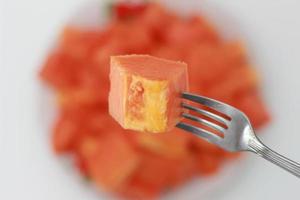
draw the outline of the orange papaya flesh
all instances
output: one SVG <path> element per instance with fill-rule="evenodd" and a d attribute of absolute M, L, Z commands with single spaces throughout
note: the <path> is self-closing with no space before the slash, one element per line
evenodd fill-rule
<path fill-rule="evenodd" d="M 180 105 L 181 99 L 180 97 L 181 93 L 188 90 L 187 69 L 186 64 L 159 58 L 147 55 L 129 55 L 125 56 L 115 56 L 111 57 L 111 70 L 110 74 L 111 84 L 109 96 L 109 110 L 111 115 L 117 121 L 126 129 L 130 129 L 145 132 L 151 132 L 155 133 L 166 132 L 174 128 L 174 126 L 181 120 L 181 113 L 183 110 Z"/>

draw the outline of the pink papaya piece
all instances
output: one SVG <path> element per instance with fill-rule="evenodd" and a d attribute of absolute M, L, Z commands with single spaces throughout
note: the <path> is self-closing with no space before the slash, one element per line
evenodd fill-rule
<path fill-rule="evenodd" d="M 110 63 L 110 78 L 109 109 L 110 115 L 124 128 L 144 132 L 159 133 L 166 132 L 172 129 L 181 119 L 182 108 L 180 106 L 181 100 L 180 96 L 182 92 L 188 90 L 188 78 L 187 65 L 182 62 L 163 59 L 147 55 L 123 55 L 121 56 L 112 56 Z"/>

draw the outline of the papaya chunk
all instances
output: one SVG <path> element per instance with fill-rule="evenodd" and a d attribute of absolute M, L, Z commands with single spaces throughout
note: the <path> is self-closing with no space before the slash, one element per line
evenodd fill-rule
<path fill-rule="evenodd" d="M 96 138 L 90 137 L 86 137 L 81 144 L 80 151 L 83 156 L 87 162 L 87 167 L 89 171 L 91 177 L 95 182 L 98 185 L 105 188 L 107 190 L 114 190 L 120 187 L 128 179 L 138 166 L 139 160 L 139 156 L 130 145 L 129 145 L 124 137 L 116 135 L 108 135 L 105 137 L 100 137 Z"/>
<path fill-rule="evenodd" d="M 143 133 L 135 134 L 135 139 L 137 144 L 142 148 L 148 151 L 156 154 L 159 155 L 170 158 L 181 158 L 189 155 L 189 151 L 188 147 L 190 138 L 188 134 L 185 133 L 179 129 L 174 130 L 174 131 L 163 134 L 151 134 Z"/>
<path fill-rule="evenodd" d="M 187 79 L 187 65 L 181 62 L 176 62 L 145 55 L 129 55 L 127 56 L 113 56 L 111 59 L 111 70 L 110 75 L 111 83 L 111 87 L 109 95 L 109 110 L 111 115 L 126 129 L 130 129 L 140 131 L 156 133 L 170 131 L 181 118 L 180 114 L 182 110 L 180 106 L 180 96 L 181 92 L 186 91 L 188 86 Z"/>

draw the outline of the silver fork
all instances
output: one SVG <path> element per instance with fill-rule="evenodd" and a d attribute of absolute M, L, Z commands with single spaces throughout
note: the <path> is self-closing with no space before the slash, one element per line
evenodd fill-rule
<path fill-rule="evenodd" d="M 183 108 L 196 112 L 213 120 L 207 120 L 189 113 L 183 113 L 184 118 L 195 121 L 218 132 L 223 134 L 223 137 L 208 130 L 190 124 L 185 122 L 179 122 L 176 126 L 203 138 L 216 145 L 217 145 L 225 150 L 233 152 L 242 151 L 249 151 L 254 153 L 273 163 L 300 178 L 300 164 L 293 161 L 277 153 L 266 146 L 257 138 L 251 125 L 249 120 L 245 114 L 239 110 L 229 105 L 206 97 L 187 93 L 183 93 L 182 98 L 190 101 L 195 102 L 228 116 L 227 118 L 204 109 L 196 107 L 186 103 L 181 103 Z M 219 123 L 220 123 L 226 126 L 220 126 Z M 213 121 L 219 122 L 215 124 Z"/>

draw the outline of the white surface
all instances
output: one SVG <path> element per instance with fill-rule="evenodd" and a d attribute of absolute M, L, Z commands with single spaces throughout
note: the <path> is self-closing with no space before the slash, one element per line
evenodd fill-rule
<path fill-rule="evenodd" d="M 0 104 L 0 199 L 19 200 L 47 200 L 62 199 L 66 200 L 99 199 L 98 194 L 93 191 L 77 176 L 73 176 L 74 172 L 66 169 L 51 151 L 47 140 L 48 136 L 42 127 L 37 124 L 41 116 L 38 103 L 40 103 L 39 84 L 36 74 L 47 52 L 47 48 L 64 23 L 85 0 L 53 0 L 49 1 L 33 0 L 2 0 L 1 19 L 4 23 L 0 36 L 4 36 L 4 47 L 3 51 L 4 65 L 0 64 Z M 300 121 L 299 115 L 300 111 L 300 59 L 299 55 L 300 49 L 300 1 L 296 0 L 238 0 L 207 0 L 231 15 L 241 27 L 241 32 L 245 34 L 253 62 L 257 65 L 262 74 L 264 86 L 263 91 L 273 115 L 273 122 L 264 132 L 263 141 L 280 152 L 300 161 L 300 134 L 296 127 Z M 216 200 L 284 199 L 288 197 L 296 200 L 299 195 L 299 180 L 274 166 L 255 156 L 249 155 L 249 159 L 242 165 L 248 171 L 243 175 L 231 174 L 242 180 L 233 179 L 235 183 L 227 183 L 218 192 L 208 194 L 201 199 Z M 191 192 L 198 188 L 194 186 L 186 189 L 187 193 L 169 197 L 169 199 L 200 199 L 200 197 L 190 196 Z"/>

